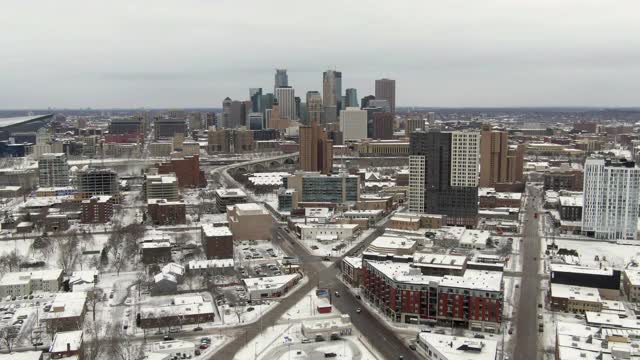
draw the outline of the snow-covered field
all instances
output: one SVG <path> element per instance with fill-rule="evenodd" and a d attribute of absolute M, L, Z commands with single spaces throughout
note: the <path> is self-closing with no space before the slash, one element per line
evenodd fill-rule
<path fill-rule="evenodd" d="M 600 264 L 617 268 L 622 268 L 632 259 L 636 259 L 640 260 L 640 246 L 615 244 L 615 243 L 590 240 L 583 241 L 575 240 L 562 240 L 556 239 L 555 242 L 559 248 L 572 249 L 576 250 L 579 254 L 580 264 L 584 266 L 599 268 Z M 595 260 L 597 255 L 600 260 Z"/>
<path fill-rule="evenodd" d="M 298 239 L 299 243 L 303 245 L 312 255 L 319 256 L 340 256 L 359 244 L 363 240 L 376 230 L 374 228 L 370 228 L 363 232 L 358 235 L 355 239 L 345 242 L 346 246 L 338 250 L 333 250 L 337 245 L 343 243 L 343 241 L 320 242 L 316 240 L 304 240 Z"/>

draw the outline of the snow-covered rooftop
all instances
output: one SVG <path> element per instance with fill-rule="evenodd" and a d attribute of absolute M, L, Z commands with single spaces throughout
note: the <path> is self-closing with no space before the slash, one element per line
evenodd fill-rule
<path fill-rule="evenodd" d="M 463 276 L 455 276 L 445 275 L 440 283 L 441 286 L 457 288 L 462 288 L 476 290 L 499 292 L 502 288 L 502 283 L 503 273 L 499 271 L 487 271 L 483 270 L 467 269 Z"/>
<path fill-rule="evenodd" d="M 497 341 L 490 339 L 480 339 L 438 334 L 421 332 L 419 335 L 419 341 L 427 345 L 434 354 L 439 354 L 438 358 L 450 360 L 492 360 L 496 359 L 497 345 Z"/>
<path fill-rule="evenodd" d="M 213 224 L 202 224 L 202 229 L 206 237 L 215 237 L 228 236 L 232 236 L 232 233 L 230 229 L 226 226 L 213 226 Z"/>
<path fill-rule="evenodd" d="M 237 188 L 229 188 L 227 189 L 217 189 L 216 188 L 215 193 L 218 197 L 224 198 L 247 197 L 246 193 L 242 190 Z"/>
<path fill-rule="evenodd" d="M 249 291 L 258 291 L 266 289 L 275 289 L 283 286 L 287 284 L 296 279 L 300 275 L 296 274 L 290 274 L 286 275 L 274 276 L 269 277 L 257 278 L 251 278 L 243 279 L 244 284 Z"/>
<path fill-rule="evenodd" d="M 55 335 L 53 341 L 49 349 L 49 353 L 65 352 L 69 349 L 72 351 L 78 351 L 83 341 L 83 334 L 82 330 L 76 330 L 78 331 L 58 332 Z"/>
<path fill-rule="evenodd" d="M 441 268 L 457 269 L 461 269 L 465 264 L 467 260 L 466 256 L 461 256 L 440 254 L 426 253 L 416 252 L 413 257 L 414 265 L 419 266 L 423 266 Z"/>
<path fill-rule="evenodd" d="M 597 288 L 582 287 L 569 285 L 552 283 L 551 286 L 551 296 L 553 297 L 574 300 L 586 302 L 593 302 L 600 303 L 601 299 Z"/>

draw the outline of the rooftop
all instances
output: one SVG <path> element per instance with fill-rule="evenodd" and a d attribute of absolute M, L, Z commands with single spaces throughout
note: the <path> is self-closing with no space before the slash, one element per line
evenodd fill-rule
<path fill-rule="evenodd" d="M 427 344 L 431 349 L 440 354 L 440 358 L 450 360 L 492 360 L 496 359 L 497 345 L 497 341 L 489 339 L 479 339 L 429 333 L 419 333 L 420 342 Z"/>
<path fill-rule="evenodd" d="M 241 216 L 244 215 L 269 215 L 269 213 L 262 205 L 255 203 L 243 203 L 241 204 L 237 204 L 227 207 L 233 209 L 234 207 L 237 211 L 237 214 Z"/>
<path fill-rule="evenodd" d="M 72 351 L 78 351 L 83 341 L 83 334 L 82 330 L 76 330 L 78 331 L 57 332 L 54 337 L 53 341 L 49 349 L 49 353 L 63 352 L 67 352 L 67 344 Z"/>
<path fill-rule="evenodd" d="M 205 236 L 208 237 L 213 237 L 232 236 L 232 234 L 230 230 L 227 226 L 214 226 L 211 224 L 203 224 L 202 226 L 202 230 Z"/>
<path fill-rule="evenodd" d="M 41 119 L 51 118 L 54 114 L 46 114 L 44 115 L 35 115 L 15 117 L 10 117 L 0 118 L 0 127 L 6 127 L 29 122 Z"/>
<path fill-rule="evenodd" d="M 226 197 L 245 197 L 247 196 L 245 192 L 243 190 L 239 189 L 216 189 L 215 192 L 216 196 L 223 198 Z"/>
<path fill-rule="evenodd" d="M 457 288 L 462 288 L 476 290 L 497 292 L 502 290 L 502 283 L 503 273 L 499 271 L 489 271 L 483 270 L 467 269 L 463 276 L 455 276 L 445 275 L 440 283 L 441 286 Z"/>
<path fill-rule="evenodd" d="M 405 263 L 385 261 L 377 261 L 365 260 L 366 263 L 373 268 L 387 277 L 399 282 L 410 284 L 424 285 L 431 283 L 439 283 L 441 277 L 421 275 L 422 274 L 419 268 L 412 267 L 409 263 Z"/>
<path fill-rule="evenodd" d="M 553 272 L 562 272 L 577 273 L 594 275 L 609 276 L 613 276 L 613 270 L 609 268 L 603 268 L 603 269 L 578 266 L 559 264 L 550 264 L 550 270 L 553 274 Z"/>
<path fill-rule="evenodd" d="M 551 296 L 554 297 L 572 300 L 587 302 L 593 302 L 600 303 L 601 300 L 598 289 L 594 288 L 574 286 L 570 285 L 559 284 L 551 283 Z"/>
<path fill-rule="evenodd" d="M 297 274 L 291 274 L 289 275 L 284 275 L 267 277 L 259 278 L 252 278 L 242 279 L 248 291 L 257 291 L 265 289 L 271 289 L 278 288 L 294 280 L 300 276 Z"/>
<path fill-rule="evenodd" d="M 379 236 L 370 244 L 369 248 L 388 248 L 403 249 L 410 250 L 415 246 L 416 242 L 405 237 L 387 236 Z"/>
<path fill-rule="evenodd" d="M 426 267 L 446 268 L 453 269 L 459 269 L 463 268 L 467 260 L 466 256 L 447 255 L 443 254 L 424 253 L 416 252 L 413 257 L 414 265 L 421 267 L 425 266 Z"/>
<path fill-rule="evenodd" d="M 0 281 L 0 285 L 5 286 L 12 285 L 25 284 L 29 281 L 35 280 L 46 281 L 51 281 L 59 279 L 61 277 L 62 271 L 61 269 L 53 269 L 49 270 L 26 271 L 22 272 L 10 272 L 5 274 Z"/>

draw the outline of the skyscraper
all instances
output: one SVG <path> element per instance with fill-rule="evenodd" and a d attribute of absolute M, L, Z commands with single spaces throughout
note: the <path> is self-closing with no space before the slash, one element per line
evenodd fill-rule
<path fill-rule="evenodd" d="M 524 146 L 515 146 L 510 147 L 508 143 L 508 133 L 503 130 L 492 130 L 490 123 L 482 126 L 480 145 L 480 174 L 479 187 L 493 187 L 499 183 L 509 183 L 522 182 L 523 178 L 523 170 Z"/>
<path fill-rule="evenodd" d="M 271 92 L 266 94 L 262 95 L 261 104 L 261 112 L 265 113 L 266 109 L 271 109 L 274 101 L 274 96 Z M 266 118 L 266 113 L 265 116 Z"/>
<path fill-rule="evenodd" d="M 374 139 L 389 140 L 393 138 L 394 117 L 392 113 L 388 112 L 375 112 L 373 115 L 373 132 L 372 136 Z"/>
<path fill-rule="evenodd" d="M 259 130 L 263 129 L 264 126 L 263 121 L 263 114 L 260 112 L 253 112 L 248 114 L 248 121 L 247 128 L 250 130 Z"/>
<path fill-rule="evenodd" d="M 345 96 L 346 100 L 345 107 L 359 107 L 358 102 L 357 94 L 357 90 L 354 88 L 348 88 L 347 87 Z"/>
<path fill-rule="evenodd" d="M 222 111 L 222 116 L 218 119 L 218 123 L 217 126 L 221 128 L 228 127 L 229 127 L 229 125 L 231 114 L 231 108 L 232 100 L 228 97 L 226 97 L 223 101 L 222 105 L 223 113 Z"/>
<path fill-rule="evenodd" d="M 637 240 L 638 200 L 640 193 L 640 168 L 636 167 L 634 162 L 622 160 L 596 159 L 587 159 L 584 168 L 584 192 L 582 222 L 582 233 L 599 239 L 612 240 Z"/>
<path fill-rule="evenodd" d="M 287 69 L 276 69 L 274 85 L 274 95 L 275 93 L 275 89 L 282 87 L 286 87 L 289 86 L 288 81 Z"/>
<path fill-rule="evenodd" d="M 294 117 L 295 115 L 294 119 L 301 119 L 301 99 L 299 96 L 295 96 L 294 99 L 295 106 Z"/>
<path fill-rule="evenodd" d="M 310 124 L 314 122 L 321 124 L 322 122 L 322 115 L 323 111 L 322 106 L 322 97 L 318 91 L 308 91 L 306 95 L 306 100 L 308 116 L 308 123 Z"/>
<path fill-rule="evenodd" d="M 395 112 L 396 101 L 395 96 L 395 80 L 388 79 L 380 79 L 375 81 L 375 95 L 376 99 L 388 100 L 391 112 Z"/>
<path fill-rule="evenodd" d="M 296 112 L 295 93 L 293 88 L 289 87 L 280 87 L 275 89 L 275 96 L 280 106 L 280 114 L 281 118 L 292 120 L 296 119 Z"/>
<path fill-rule="evenodd" d="M 300 169 L 306 171 L 319 171 L 324 174 L 330 174 L 332 170 L 333 158 L 333 142 L 327 138 L 326 132 L 318 126 L 317 121 L 312 121 L 309 126 L 300 126 L 299 130 L 300 142 Z"/>
<path fill-rule="evenodd" d="M 336 107 L 336 112 L 342 109 L 341 99 L 342 87 L 342 73 L 334 70 L 328 70 L 323 73 L 323 105 L 325 108 L 332 107 Z"/>
<path fill-rule="evenodd" d="M 446 215 L 447 224 L 459 226 L 473 227 L 477 226 L 478 206 L 478 159 L 480 134 L 476 132 L 465 132 L 461 131 L 445 132 L 435 130 L 427 132 L 415 132 L 411 134 L 409 165 L 410 169 L 409 192 L 409 210 L 417 212 Z"/>
<path fill-rule="evenodd" d="M 367 138 L 367 112 L 356 107 L 351 107 L 340 111 L 340 130 L 342 131 L 344 140 L 359 140 Z"/>
<path fill-rule="evenodd" d="M 369 106 L 369 101 L 375 99 L 375 96 L 373 95 L 369 95 L 364 97 L 361 99 L 361 108 L 365 108 Z"/>
<path fill-rule="evenodd" d="M 250 98 L 252 105 L 250 112 L 261 112 L 263 111 L 262 102 L 262 88 L 250 88 Z"/>

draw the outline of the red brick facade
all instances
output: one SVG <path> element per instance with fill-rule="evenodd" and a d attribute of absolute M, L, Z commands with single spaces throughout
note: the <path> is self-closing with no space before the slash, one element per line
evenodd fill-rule
<path fill-rule="evenodd" d="M 162 163 L 158 165 L 158 174 L 166 174 L 175 173 L 179 187 L 187 187 L 191 188 L 200 187 L 206 187 L 206 179 L 203 171 L 200 170 L 199 160 L 199 156 L 187 156 L 183 158 L 173 159 L 168 162 Z"/>

